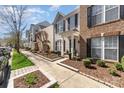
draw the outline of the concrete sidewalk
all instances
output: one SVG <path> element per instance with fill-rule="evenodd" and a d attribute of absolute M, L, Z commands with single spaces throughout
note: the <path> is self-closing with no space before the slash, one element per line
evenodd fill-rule
<path fill-rule="evenodd" d="M 56 63 L 60 61 L 64 60 L 66 59 L 62 59 L 58 61 L 54 62 L 50 62 L 45 60 L 40 57 L 35 55 L 36 54 L 30 53 L 32 52 L 24 51 L 22 50 L 21 52 L 25 54 L 27 56 L 28 56 L 29 59 L 32 60 L 33 63 L 44 70 L 45 71 L 50 74 L 57 80 L 60 85 L 60 87 L 65 88 L 107 88 L 109 87 L 103 84 L 88 78 L 75 72 L 63 67 L 56 64 Z"/>

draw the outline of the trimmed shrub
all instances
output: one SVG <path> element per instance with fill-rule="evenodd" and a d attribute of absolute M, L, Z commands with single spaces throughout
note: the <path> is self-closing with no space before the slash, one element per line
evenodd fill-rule
<path fill-rule="evenodd" d="M 121 63 L 116 63 L 115 66 L 117 70 L 122 71 L 124 70 Z"/>
<path fill-rule="evenodd" d="M 109 71 L 109 73 L 113 76 L 118 76 L 117 72 L 114 68 L 110 68 Z"/>
<path fill-rule="evenodd" d="M 91 67 L 92 62 L 91 61 L 90 59 L 83 59 L 84 66 L 87 67 Z"/>
<path fill-rule="evenodd" d="M 124 55 L 121 59 L 121 62 L 124 66 Z"/>
<path fill-rule="evenodd" d="M 96 64 L 101 67 L 106 67 L 106 65 L 104 61 L 102 60 L 98 60 L 97 59 Z"/>

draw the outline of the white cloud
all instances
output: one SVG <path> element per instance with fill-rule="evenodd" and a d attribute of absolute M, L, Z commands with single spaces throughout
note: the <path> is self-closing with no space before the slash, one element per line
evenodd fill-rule
<path fill-rule="evenodd" d="M 74 8 L 77 9 L 81 6 L 78 5 Z"/>
<path fill-rule="evenodd" d="M 62 5 L 52 5 L 49 9 L 50 11 L 54 11 L 58 10 L 61 6 Z"/>
<path fill-rule="evenodd" d="M 34 15 L 32 14 L 37 15 L 44 15 L 49 16 L 49 12 L 41 9 L 42 8 L 37 8 L 31 7 L 33 8 L 29 8 L 25 11 L 27 12 L 27 17 Z"/>

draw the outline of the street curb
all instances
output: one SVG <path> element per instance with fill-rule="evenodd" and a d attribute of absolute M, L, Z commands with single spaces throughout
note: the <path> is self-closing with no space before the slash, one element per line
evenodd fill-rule
<path fill-rule="evenodd" d="M 59 65 L 67 68 L 73 71 L 78 72 L 79 72 L 79 70 L 71 66 L 69 66 L 65 64 L 61 63 L 56 63 Z"/>
<path fill-rule="evenodd" d="M 71 66 L 69 66 L 65 64 L 61 63 L 56 63 L 59 65 L 74 71 L 77 72 L 82 75 L 87 77 L 100 83 L 104 84 L 109 87 L 112 88 L 120 88 L 118 87 L 113 85 L 109 83 L 94 77 L 84 73 L 80 71 L 78 70 L 80 69 L 77 69 Z"/>

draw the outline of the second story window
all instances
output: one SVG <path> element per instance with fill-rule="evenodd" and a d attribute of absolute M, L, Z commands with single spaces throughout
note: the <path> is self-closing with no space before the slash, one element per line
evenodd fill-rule
<path fill-rule="evenodd" d="M 63 30 L 63 20 L 62 20 L 58 22 L 57 25 L 57 32 L 62 32 Z"/>
<path fill-rule="evenodd" d="M 95 5 L 97 6 L 93 6 L 92 9 L 91 15 L 92 19 L 91 24 L 94 25 L 102 23 L 103 19 L 103 5 Z"/>
<path fill-rule="evenodd" d="M 117 19 L 119 19 L 119 7 L 116 5 L 106 5 L 105 8 L 105 21 L 108 22 L 106 21 L 111 21 Z"/>
<path fill-rule="evenodd" d="M 90 26 L 98 25 L 99 24 L 108 22 L 116 20 L 120 18 L 120 6 L 118 5 L 94 5 L 88 8 L 88 13 L 87 11 L 88 15 L 87 13 L 88 17 L 88 26 L 90 22 Z"/>

